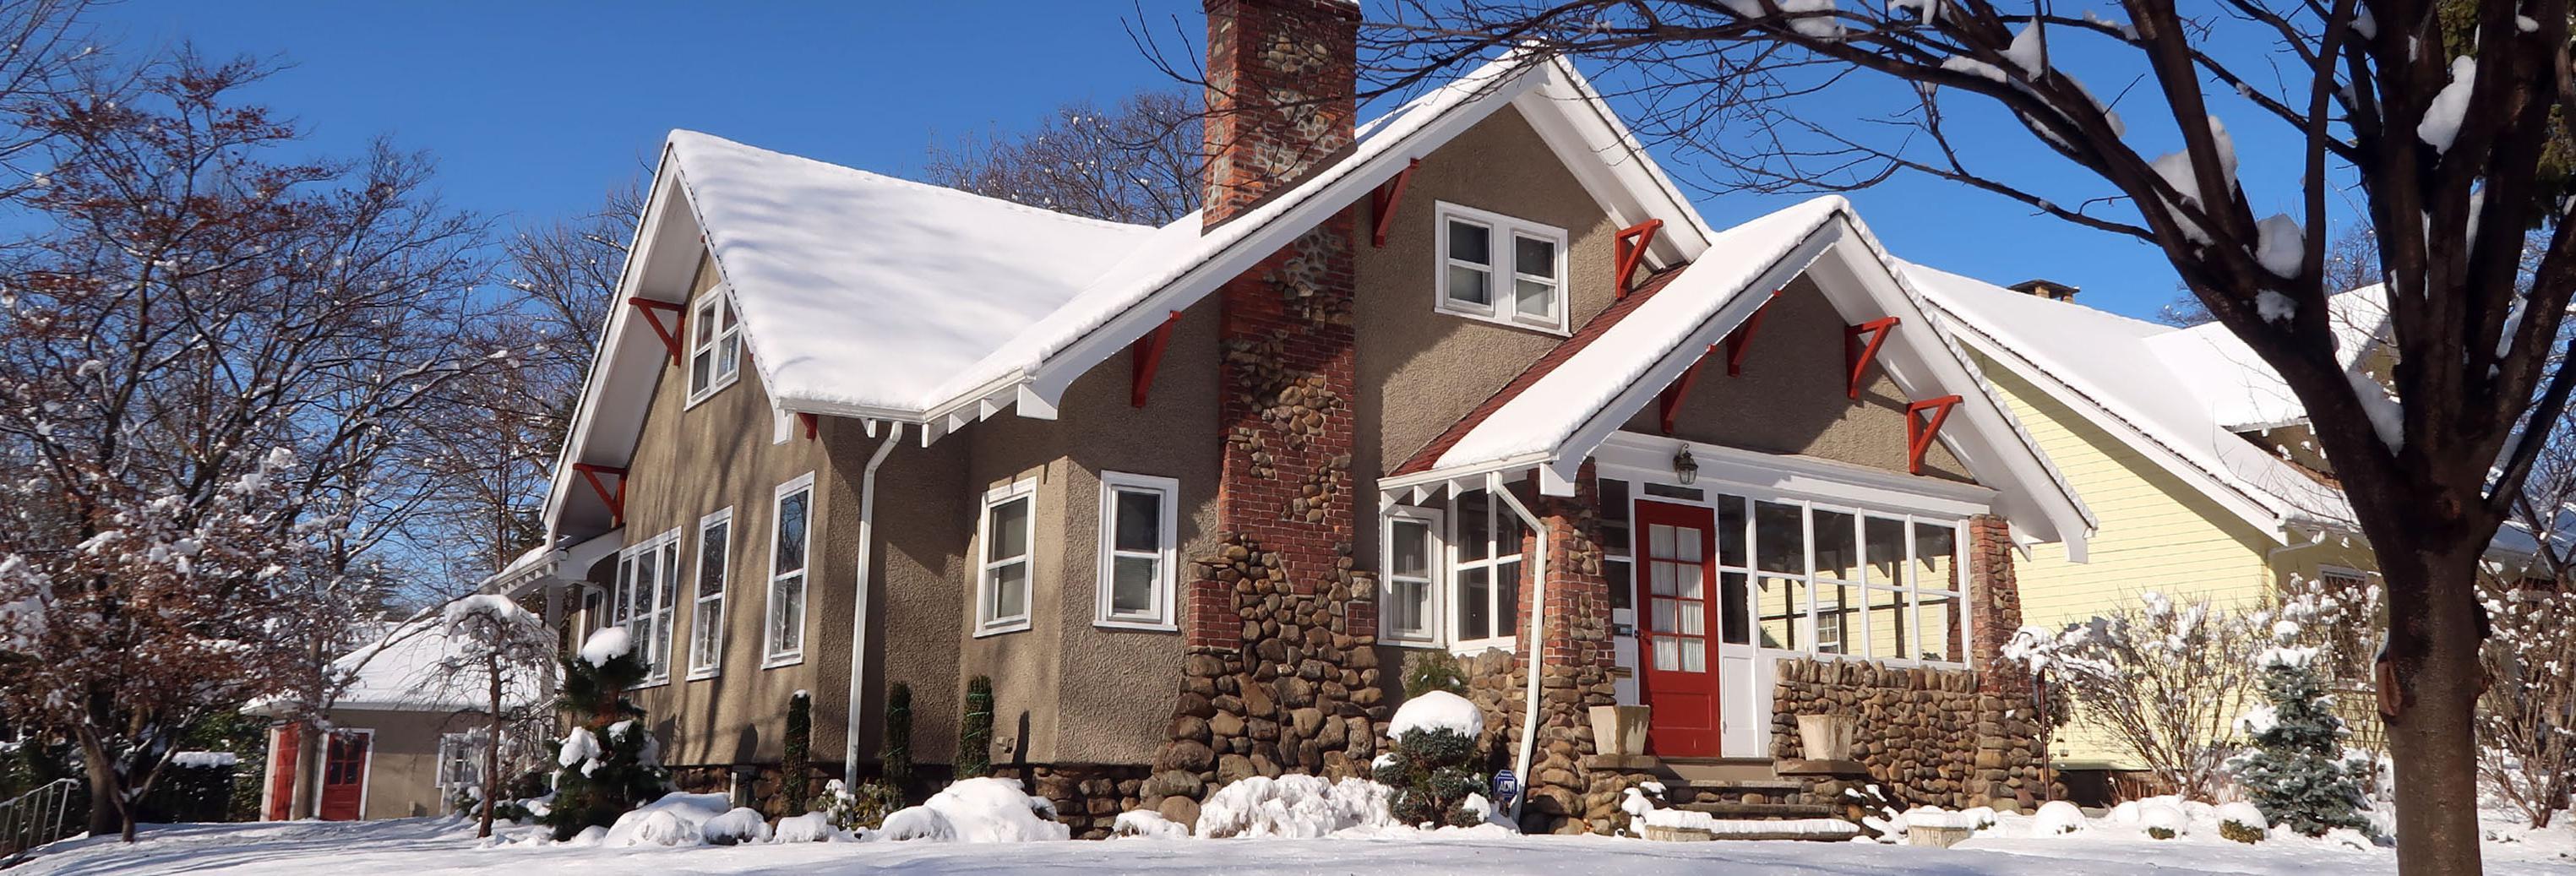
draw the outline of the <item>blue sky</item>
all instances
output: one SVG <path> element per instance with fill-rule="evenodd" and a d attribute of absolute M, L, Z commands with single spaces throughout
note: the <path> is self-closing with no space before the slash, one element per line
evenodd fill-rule
<path fill-rule="evenodd" d="M 1129 24 L 1150 25 L 1169 41 L 1175 26 L 1195 43 L 1204 30 L 1195 1 L 1144 0 L 1142 12 L 1125 0 L 820 3 L 331 3 L 314 0 L 138 1 L 99 10 L 97 24 L 135 50 L 193 42 L 203 53 L 270 56 L 292 64 L 250 94 L 306 124 L 317 147 L 345 154 L 379 135 L 438 156 L 449 201 L 506 222 L 548 218 L 592 208 L 606 189 L 642 175 L 664 132 L 677 126 L 702 130 L 765 147 L 888 173 L 914 174 L 929 145 L 968 133 L 1024 126 L 1069 100 L 1108 102 L 1139 88 L 1174 87 L 1130 42 Z M 2146 245 L 2037 216 L 2018 204 L 1938 180 L 1903 178 L 1853 197 L 1864 219 L 1899 256 L 2003 283 L 2041 276 L 2082 286 L 2084 303 L 2147 317 L 2176 293 L 2173 271 Z M 1968 144 L 2043 182 L 2071 181 L 2073 172 L 2001 120 L 1988 118 Z M 1793 202 L 1785 195 L 1702 194 L 1700 207 L 1720 227 Z M 2248 117 L 2237 124 L 2240 149 L 2251 157 L 2285 145 L 2260 139 Z M 2158 135 L 2139 119 L 2148 107 L 2123 102 L 2137 139 Z M 2293 206 L 2284 190 L 2257 212 Z M 2096 93 L 2118 93 L 2127 83 L 2095 82 Z M 1672 165 L 1676 177 L 1697 176 L 1689 165 Z M 2261 175 L 2249 158 L 2249 187 Z"/>

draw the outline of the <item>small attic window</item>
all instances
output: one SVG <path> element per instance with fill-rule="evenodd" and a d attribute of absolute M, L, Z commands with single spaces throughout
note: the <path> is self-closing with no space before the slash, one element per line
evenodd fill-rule
<path fill-rule="evenodd" d="M 721 286 L 704 293 L 694 305 L 690 322 L 691 350 L 689 360 L 689 403 L 693 404 L 734 383 L 738 376 L 740 360 L 740 328 L 733 309 Z"/>
<path fill-rule="evenodd" d="M 1565 234 L 1564 230 L 1444 202 L 1438 208 L 1440 257 L 1436 311 L 1560 334 L 1566 332 Z"/>

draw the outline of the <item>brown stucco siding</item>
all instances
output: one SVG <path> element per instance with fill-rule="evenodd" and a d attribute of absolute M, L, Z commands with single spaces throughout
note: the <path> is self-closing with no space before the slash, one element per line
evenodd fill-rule
<path fill-rule="evenodd" d="M 438 712 L 342 709 L 334 712 L 333 722 L 343 728 L 373 730 L 365 778 L 364 818 L 371 820 L 446 814 L 446 801 L 437 786 L 437 754 L 442 733 L 464 732 L 485 722 L 481 715 Z M 244 770 L 257 768 L 246 762 Z"/>
<path fill-rule="evenodd" d="M 1847 321 L 1806 277 L 1801 276 L 1772 301 L 1749 340 L 1740 375 L 1728 376 L 1723 347 L 1702 365 L 1674 420 L 1674 437 L 1766 453 L 1802 455 L 1898 472 L 1907 471 L 1905 407 L 1911 400 L 1881 370 L 1873 366 L 1858 401 L 1849 400 L 1844 338 Z M 1973 480 L 1948 448 L 1935 443 L 1926 454 L 1923 475 L 1965 482 Z M 1658 405 L 1648 404 L 1630 418 L 1622 429 L 1646 435 L 1662 434 Z"/>

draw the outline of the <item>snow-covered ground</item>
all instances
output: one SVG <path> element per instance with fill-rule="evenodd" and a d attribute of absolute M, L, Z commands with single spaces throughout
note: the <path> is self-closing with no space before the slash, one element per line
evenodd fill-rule
<path fill-rule="evenodd" d="M 2254 847 L 2196 835 L 2156 842 L 2106 825 L 2063 837 L 2029 838 L 2030 820 L 2007 817 L 1995 832 L 1948 850 L 1864 843 L 1772 842 L 1675 843 L 1595 837 L 1521 837 L 1490 829 L 1315 839 L 1144 839 L 986 844 L 930 841 L 623 848 L 550 844 L 482 846 L 469 824 L 439 818 L 353 823 L 308 822 L 150 827 L 132 847 L 109 838 L 66 841 L 10 872 L 10 876 L 237 874 L 269 876 L 607 874 L 829 874 L 852 873 L 987 874 L 1040 871 L 1063 873 L 1364 873 L 1376 876 L 1471 873 L 1638 876 L 1714 872 L 1713 866 L 1743 865 L 1773 876 L 1862 874 L 1904 876 L 2236 873 L 2293 875 L 2394 873 L 2394 854 L 2387 849 L 2351 850 L 2305 840 L 2275 840 Z M 2510 875 L 2576 872 L 2576 830 L 2563 826 L 2515 841 L 2487 843 L 2488 873 Z"/>

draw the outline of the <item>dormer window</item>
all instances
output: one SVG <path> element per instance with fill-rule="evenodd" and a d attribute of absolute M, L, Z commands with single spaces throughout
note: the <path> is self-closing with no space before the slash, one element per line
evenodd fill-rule
<path fill-rule="evenodd" d="M 691 350 L 689 360 L 689 402 L 693 404 L 732 384 L 738 377 L 740 358 L 740 327 L 730 302 L 720 285 L 703 294 L 694 305 L 690 322 Z"/>
<path fill-rule="evenodd" d="M 1440 257 L 1436 310 L 1482 320 L 1561 333 L 1566 332 L 1565 232 L 1560 229 L 1443 202 L 1438 208 Z"/>

